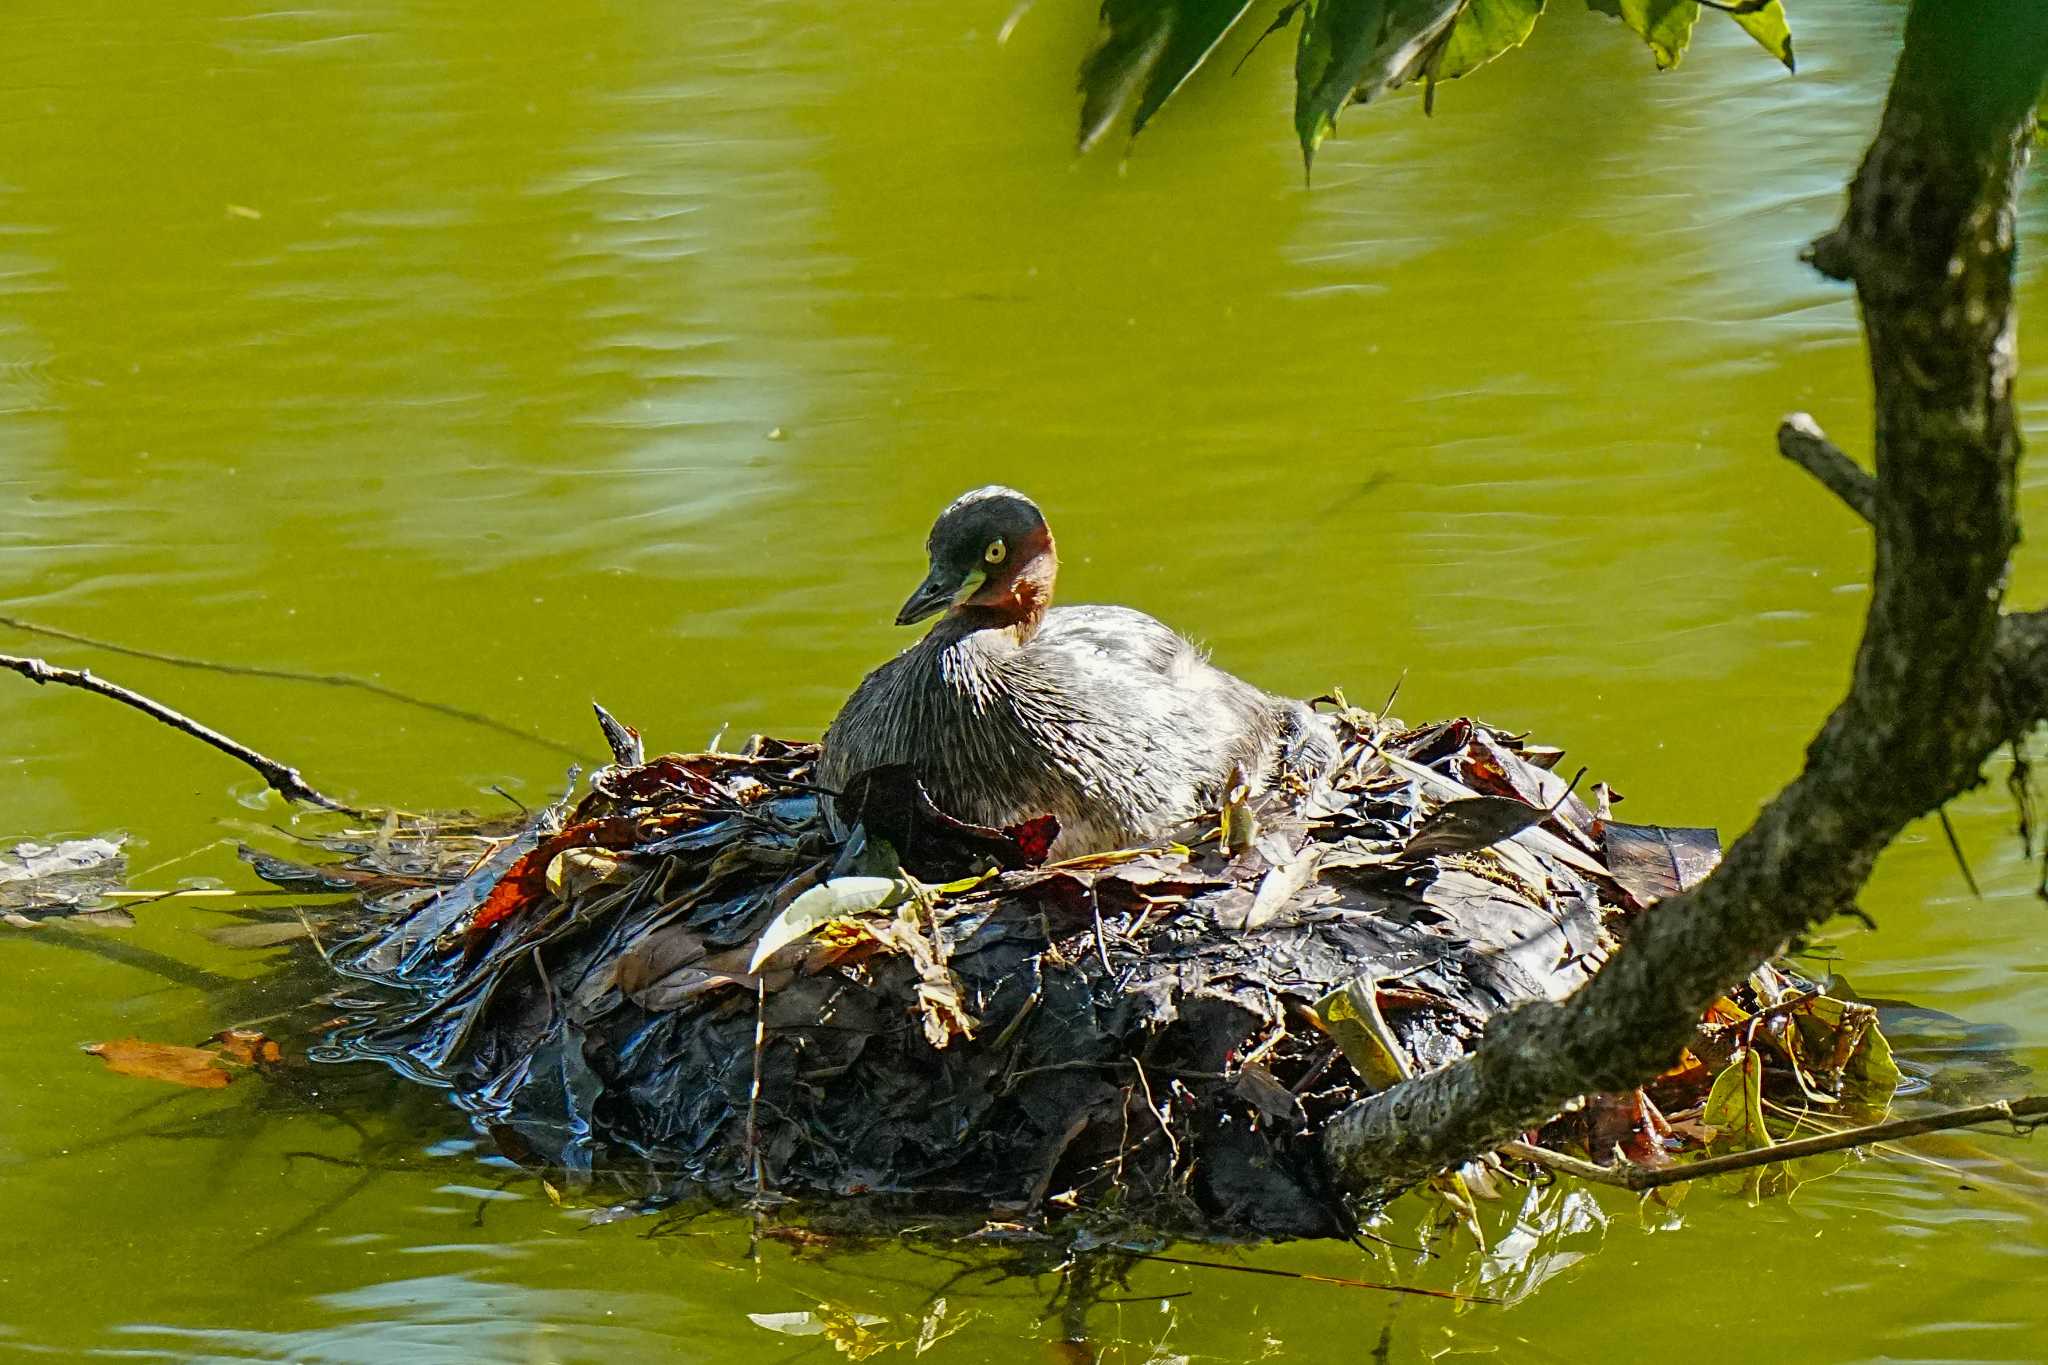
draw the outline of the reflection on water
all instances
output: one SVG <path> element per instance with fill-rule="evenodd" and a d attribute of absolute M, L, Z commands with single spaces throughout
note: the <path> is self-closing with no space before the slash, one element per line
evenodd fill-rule
<path fill-rule="evenodd" d="M 594 749 L 593 695 L 662 745 L 695 746 L 720 727 L 815 733 L 859 673 L 906 642 L 886 621 L 920 570 L 923 528 L 952 493 L 994 478 L 1026 486 L 1059 529 L 1070 599 L 1126 601 L 1173 621 L 1268 687 L 1379 696 L 1400 676 L 1409 715 L 1477 712 L 1568 746 L 1649 818 L 1738 827 L 1784 777 L 1844 681 L 1867 576 L 1868 536 L 1770 451 L 1777 416 L 1807 407 L 1852 451 L 1868 444 L 1861 356 L 1848 298 L 1797 266 L 1876 119 L 1896 7 L 1804 0 L 1795 79 L 1713 24 L 1681 71 L 1660 76 L 1611 22 L 1558 12 L 1528 52 L 1450 90 L 1427 122 L 1409 100 L 1351 114 L 1304 187 L 1288 122 L 1284 43 L 1170 108 L 1128 160 L 1070 157 L 1071 74 L 1093 7 L 1034 5 L 998 43 L 1011 0 L 570 10 L 524 1 L 462 13 L 407 0 L 298 11 L 180 0 L 150 16 L 24 0 L 0 114 L 0 611 L 174 653 L 373 678 Z M 930 1330 L 940 1359 L 1016 1358 L 1015 1339 L 1057 1336 L 1053 1283 L 956 1248 L 890 1247 L 823 1259 L 723 1222 L 595 1227 L 477 1150 L 436 1094 L 333 1068 L 278 1086 L 167 1096 L 83 1062 L 74 1045 L 108 1036 L 195 1039 L 243 1018 L 301 1038 L 321 1021 L 308 980 L 204 937 L 220 913 L 194 900 L 145 908 L 134 931 L 47 930 L 0 939 L 9 1058 L 0 1092 L 0 1353 L 317 1361 L 823 1358 L 836 1340 L 763 1327 L 804 1312 L 906 1353 Z M 1464 1252 L 1402 1205 L 1385 1249 L 1264 1248 L 1256 1265 L 1505 1292 L 1515 1306 L 1486 1311 L 1142 1262 L 1087 1320 L 1114 1358 L 1254 1358 L 1385 1339 L 1390 1357 L 1638 1358 L 1646 1302 L 1663 1341 L 1703 1341 L 1730 1360 L 1774 1358 L 1791 1321 L 1811 1356 L 2023 1359 L 2038 1351 L 2048 1189 L 2027 1149 L 1984 1136 L 1860 1166 L 1751 1210 L 1736 1190 L 1694 1189 L 1669 1210 L 1587 1195 L 1496 1209 L 1486 1256 Z M 1816 945 L 1863 989 L 2011 1031 L 2022 1063 L 2044 1060 L 2048 983 L 2031 883 L 1995 785 L 1955 809 L 1985 900 L 1969 900 L 1938 834 L 1894 849 L 1863 905 L 1882 927 Z M 93 700 L 0 685 L 0 836 L 135 832 L 138 867 L 249 884 L 230 847 L 244 774 Z M 50 646 L 284 753 L 324 786 L 419 805 L 545 798 L 562 780 L 554 755 L 374 696 L 189 672 Z"/>

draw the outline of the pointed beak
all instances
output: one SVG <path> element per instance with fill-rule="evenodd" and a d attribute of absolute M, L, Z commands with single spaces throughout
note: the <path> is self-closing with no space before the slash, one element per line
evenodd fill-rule
<path fill-rule="evenodd" d="M 982 586 L 986 576 L 977 570 L 964 576 L 934 565 L 924 580 L 905 602 L 895 618 L 898 626 L 910 625 L 926 619 L 970 596 Z"/>

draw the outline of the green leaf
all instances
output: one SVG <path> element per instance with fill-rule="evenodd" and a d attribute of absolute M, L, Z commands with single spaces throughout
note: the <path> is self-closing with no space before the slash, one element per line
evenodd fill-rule
<path fill-rule="evenodd" d="M 1249 8 L 1252 0 L 1105 0 L 1101 10 L 1102 30 L 1097 46 L 1082 63 L 1078 85 L 1084 97 L 1078 144 L 1084 152 L 1130 112 L 1129 132 L 1134 136 L 1210 55 Z"/>
<path fill-rule="evenodd" d="M 1620 19 L 1650 46 L 1659 69 L 1668 69 L 1677 65 L 1690 41 L 1700 8 L 1698 0 L 1587 0 L 1589 9 Z"/>
<path fill-rule="evenodd" d="M 1429 74 L 1436 81 L 1457 79 L 1523 43 L 1529 36 L 1544 7 L 1545 0 L 1471 0 L 1459 14 Z"/>
<path fill-rule="evenodd" d="M 1384 1090 L 1415 1074 L 1406 1049 L 1391 1029 L 1377 1005 L 1375 983 L 1369 978 L 1359 977 L 1329 993 L 1314 1004 L 1314 1013 L 1360 1077 L 1376 1091 Z"/>
<path fill-rule="evenodd" d="M 1717 1130 L 1712 1145 L 1718 1150 L 1744 1150 L 1775 1145 L 1764 1123 L 1762 1104 L 1763 1060 L 1755 1048 L 1743 1048 L 1715 1080 L 1704 1106 L 1700 1121 Z"/>
<path fill-rule="evenodd" d="M 1462 0 L 1308 0 L 1297 48 L 1295 123 L 1306 163 L 1310 163 L 1319 144 L 1334 128 L 1337 112 L 1349 101 L 1364 102 L 1417 76 L 1438 40 L 1459 16 Z"/>
<path fill-rule="evenodd" d="M 1845 1069 L 1846 1074 L 1860 1082 L 1860 1101 L 1873 1109 L 1882 1110 L 1888 1107 L 1902 1079 L 1902 1074 L 1896 1062 L 1890 1044 L 1876 1021 L 1872 1020 L 1864 1032 Z"/>
<path fill-rule="evenodd" d="M 1740 8 L 1730 11 L 1730 17 L 1769 53 L 1783 63 L 1789 71 L 1796 71 L 1790 26 L 1782 0 L 1769 0 L 1766 4 L 1750 12 Z"/>

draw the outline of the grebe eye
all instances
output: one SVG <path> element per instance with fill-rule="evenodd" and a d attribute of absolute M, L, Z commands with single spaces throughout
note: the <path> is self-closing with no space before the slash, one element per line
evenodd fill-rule
<path fill-rule="evenodd" d="M 984 553 L 984 559 L 987 564 L 994 565 L 1002 563 L 1006 557 L 1006 546 L 1003 541 L 997 540 L 989 544 Z"/>

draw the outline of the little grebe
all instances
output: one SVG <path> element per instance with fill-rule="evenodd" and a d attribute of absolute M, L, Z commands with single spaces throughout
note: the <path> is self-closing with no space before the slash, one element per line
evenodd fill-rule
<path fill-rule="evenodd" d="M 1143 612 L 1112 606 L 1050 607 L 1057 566 L 1054 542 L 1037 505 L 1013 489 L 991 485 L 963 495 L 940 514 L 928 538 L 929 573 L 895 618 L 901 626 L 946 613 L 920 642 L 867 675 L 826 731 L 820 783 L 835 790 L 871 767 L 909 763 L 937 806 L 960 819 L 996 827 L 1049 813 L 1060 821 L 1053 857 L 1131 846 L 1155 839 L 1220 803 L 1235 769 L 1257 790 L 1283 770 L 1313 776 L 1337 757 L 1330 725 L 1302 702 L 1275 697 L 1211 665 L 1191 642 Z"/>

